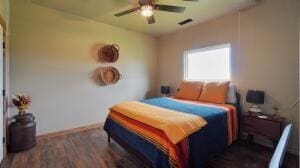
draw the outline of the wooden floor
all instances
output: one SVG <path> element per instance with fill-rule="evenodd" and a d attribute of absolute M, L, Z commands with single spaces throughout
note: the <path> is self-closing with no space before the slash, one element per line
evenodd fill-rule
<path fill-rule="evenodd" d="M 71 167 L 80 168 L 95 168 L 99 167 L 104 168 L 110 167 L 125 168 L 141 168 L 145 166 L 136 158 L 125 151 L 118 145 L 115 142 L 107 143 L 107 137 L 105 133 L 102 129 L 94 129 L 55 137 L 46 138 L 39 140 L 36 147 L 28 151 L 15 154 L 9 154 L 7 158 L 5 158 L 0 167 L 3 168 L 67 168 Z M 271 156 L 271 150 L 262 146 L 254 145 L 249 146 L 245 143 L 240 141 L 233 144 L 221 155 L 216 157 L 207 163 L 206 168 L 262 168 L 266 167 Z M 286 158 L 284 163 L 286 168 L 298 168 L 298 157 L 289 154 Z"/>

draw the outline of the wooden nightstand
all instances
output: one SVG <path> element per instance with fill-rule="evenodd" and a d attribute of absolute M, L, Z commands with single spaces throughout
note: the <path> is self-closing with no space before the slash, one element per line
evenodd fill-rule
<path fill-rule="evenodd" d="M 273 146 L 276 147 L 278 140 L 279 142 L 280 137 L 285 125 L 285 119 L 281 117 L 278 117 L 268 116 L 268 118 L 259 118 L 257 115 L 246 114 L 242 115 L 242 131 L 248 134 L 248 138 L 249 142 L 253 142 L 253 136 L 258 135 L 270 140 L 273 142 Z"/>

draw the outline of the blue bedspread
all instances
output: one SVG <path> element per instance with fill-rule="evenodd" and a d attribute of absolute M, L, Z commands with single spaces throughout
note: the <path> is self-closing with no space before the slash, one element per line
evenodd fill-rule
<path fill-rule="evenodd" d="M 225 110 L 220 108 L 189 104 L 176 101 L 171 99 L 165 98 L 155 98 L 151 99 L 143 100 L 141 102 L 152 105 L 182 112 L 197 115 L 203 117 L 208 123 L 205 127 L 189 136 L 188 138 L 189 152 L 189 166 L 192 168 L 199 168 L 203 167 L 204 162 L 211 158 L 215 155 L 219 153 L 226 147 L 228 143 L 227 122 L 227 114 Z M 125 142 L 131 147 L 137 151 L 142 154 L 152 163 L 153 167 L 158 168 L 166 168 L 170 167 L 169 162 L 169 158 L 154 145 L 148 141 L 142 138 L 127 130 L 112 120 L 108 118 L 105 123 L 104 128 L 108 134 L 113 134 L 121 139 Z"/>

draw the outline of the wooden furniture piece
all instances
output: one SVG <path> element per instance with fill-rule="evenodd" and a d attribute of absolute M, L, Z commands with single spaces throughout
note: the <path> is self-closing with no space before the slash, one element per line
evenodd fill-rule
<path fill-rule="evenodd" d="M 36 144 L 36 124 L 34 120 L 35 118 L 32 113 L 27 113 L 24 115 L 16 115 L 12 118 L 16 121 L 14 121 L 9 124 L 9 146 L 8 144 L 9 152 L 13 153 L 22 151 L 27 150 L 33 148 Z"/>
<path fill-rule="evenodd" d="M 253 136 L 258 135 L 270 140 L 273 142 L 275 148 L 279 140 L 285 124 L 285 119 L 281 117 L 278 117 L 268 116 L 268 118 L 259 118 L 258 115 L 252 114 L 246 114 L 242 115 L 242 131 L 248 134 L 248 138 L 249 142 L 253 142 Z"/>

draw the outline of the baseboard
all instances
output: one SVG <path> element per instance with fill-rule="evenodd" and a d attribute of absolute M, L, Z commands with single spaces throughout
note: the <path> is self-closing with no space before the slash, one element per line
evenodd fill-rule
<path fill-rule="evenodd" d="M 93 129 L 102 128 L 104 124 L 105 123 L 96 123 L 98 124 L 94 124 L 80 127 L 64 130 L 50 133 L 39 135 L 37 136 L 37 140 L 41 140 L 46 138 L 57 137 L 55 136 L 60 136 L 73 133 L 85 131 Z"/>

